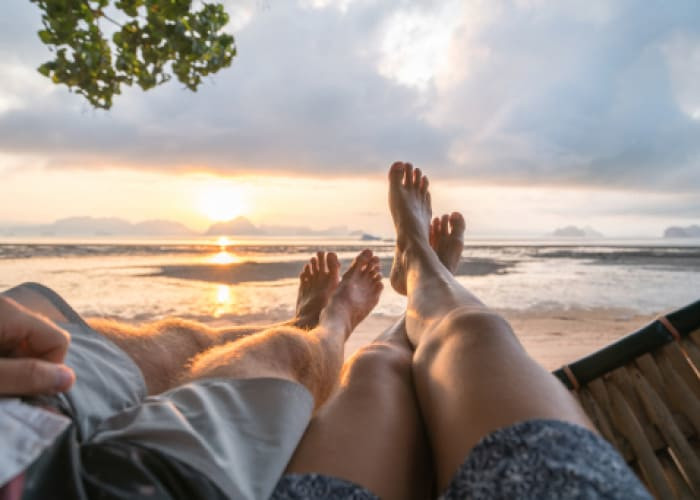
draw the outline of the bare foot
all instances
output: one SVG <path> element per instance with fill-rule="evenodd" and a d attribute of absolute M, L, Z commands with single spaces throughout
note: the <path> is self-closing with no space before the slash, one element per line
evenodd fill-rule
<path fill-rule="evenodd" d="M 391 285 L 398 293 L 406 295 L 406 257 L 405 253 L 412 245 L 429 246 L 429 230 L 432 216 L 430 195 L 428 191 L 428 178 L 422 175 L 420 169 L 415 168 L 409 163 L 396 162 L 391 167 L 389 173 L 389 204 L 397 235 L 396 250 L 390 276 Z"/>
<path fill-rule="evenodd" d="M 437 254 L 443 265 L 454 275 L 459 265 L 464 245 L 464 234 L 466 225 L 462 214 L 458 212 L 454 212 L 451 214 L 445 214 L 440 217 L 434 218 L 429 230 L 429 237 L 430 245 Z"/>
<path fill-rule="evenodd" d="M 297 299 L 295 319 L 293 321 L 294 326 L 306 329 L 313 329 L 318 325 L 320 313 L 327 304 L 329 299 L 338 286 L 340 265 L 336 254 L 332 252 L 326 254 L 320 250 L 305 266 L 299 277 L 300 281 Z"/>
<path fill-rule="evenodd" d="M 373 255 L 369 249 L 364 249 L 355 259 L 348 270 L 344 273 L 339 285 L 331 297 L 328 304 L 321 313 L 320 323 L 331 328 L 339 328 L 345 332 L 346 340 L 357 325 L 368 315 L 378 302 L 383 286 L 381 281 L 382 277 L 379 267 L 379 259 Z"/>

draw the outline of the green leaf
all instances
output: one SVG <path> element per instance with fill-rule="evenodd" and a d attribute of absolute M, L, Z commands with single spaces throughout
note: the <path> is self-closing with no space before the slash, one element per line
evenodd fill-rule
<path fill-rule="evenodd" d="M 57 84 L 61 84 L 83 96 L 95 107 L 109 109 L 115 95 L 121 94 L 121 85 L 137 84 L 145 90 L 167 82 L 173 75 L 189 89 L 196 91 L 204 76 L 216 72 L 229 65 L 236 54 L 234 37 L 222 31 L 229 19 L 222 4 L 205 4 L 198 10 L 193 9 L 192 0 L 29 0 L 40 8 L 43 28 L 38 33 L 39 38 L 51 51 L 55 51 L 55 58 L 39 66 L 38 71 Z M 105 11 L 112 13 L 119 12 L 116 18 L 130 18 L 112 35 L 110 44 L 100 27 L 105 25 Z"/>

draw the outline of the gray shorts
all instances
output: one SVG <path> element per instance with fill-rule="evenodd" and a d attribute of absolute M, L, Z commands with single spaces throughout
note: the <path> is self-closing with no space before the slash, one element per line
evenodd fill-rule
<path fill-rule="evenodd" d="M 39 402 L 54 407 L 72 419 L 78 441 L 92 446 L 101 443 L 133 443 L 185 464 L 208 478 L 230 499 L 265 499 L 269 497 L 299 442 L 309 422 L 313 408 L 313 398 L 306 388 L 290 381 L 268 378 L 238 380 L 215 378 L 188 383 L 158 395 L 148 396 L 142 374 L 130 357 L 113 343 L 95 331 L 62 299 L 55 292 L 39 284 L 27 283 L 3 293 L 52 319 L 72 335 L 71 343 L 65 362 L 76 372 L 76 383 L 68 392 Z"/>

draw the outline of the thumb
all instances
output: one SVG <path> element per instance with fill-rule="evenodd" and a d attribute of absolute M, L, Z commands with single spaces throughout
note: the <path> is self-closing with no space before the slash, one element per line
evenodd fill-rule
<path fill-rule="evenodd" d="M 0 395 L 28 395 L 53 394 L 66 391 L 71 387 L 75 380 L 75 373 L 67 366 L 36 359 L 24 358 L 1 358 L 0 363 Z"/>

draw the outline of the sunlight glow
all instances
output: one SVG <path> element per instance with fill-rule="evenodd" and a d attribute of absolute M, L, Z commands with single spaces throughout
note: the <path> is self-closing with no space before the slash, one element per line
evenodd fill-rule
<path fill-rule="evenodd" d="M 216 300 L 217 304 L 221 305 L 228 304 L 231 299 L 231 292 L 229 286 L 225 285 L 217 285 L 217 296 Z"/>
<path fill-rule="evenodd" d="M 241 259 L 236 255 L 225 250 L 222 250 L 208 259 L 208 262 L 215 264 L 224 265 L 232 264 L 241 262 Z"/>
<path fill-rule="evenodd" d="M 219 222 L 233 219 L 248 212 L 249 210 L 248 200 L 245 192 L 241 187 L 227 181 L 223 180 L 209 183 L 201 188 L 198 198 L 198 208 L 200 212 L 211 220 Z"/>

